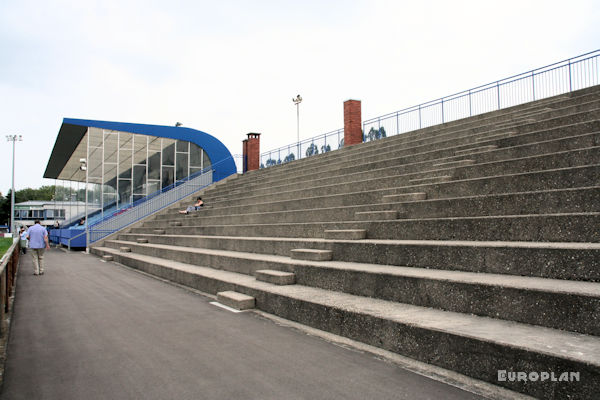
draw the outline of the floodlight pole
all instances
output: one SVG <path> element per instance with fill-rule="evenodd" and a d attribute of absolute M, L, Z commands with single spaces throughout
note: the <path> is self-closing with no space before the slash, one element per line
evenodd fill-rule
<path fill-rule="evenodd" d="M 302 101 L 302 98 L 299 93 L 296 98 L 292 98 L 294 103 L 297 107 L 297 159 L 300 159 L 300 148 L 299 129 L 299 106 Z"/>
<path fill-rule="evenodd" d="M 12 152 L 13 150 L 12 157 L 12 172 L 11 195 L 11 204 L 10 227 L 10 231 L 14 238 L 14 209 L 15 199 L 14 182 L 15 160 L 15 145 L 17 140 L 22 142 L 22 135 L 6 135 L 7 141 L 12 142 Z"/>

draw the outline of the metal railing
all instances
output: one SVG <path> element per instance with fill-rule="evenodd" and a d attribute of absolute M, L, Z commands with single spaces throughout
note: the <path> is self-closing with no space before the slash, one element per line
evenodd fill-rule
<path fill-rule="evenodd" d="M 339 129 L 324 134 L 276 149 L 261 154 L 260 167 L 264 168 L 285 163 L 299 159 L 309 157 L 313 155 L 324 153 L 342 148 L 344 144 L 344 129 Z"/>
<path fill-rule="evenodd" d="M 2 303 L 2 306 L 0 310 L 0 334 L 5 335 L 8 330 L 6 314 L 10 311 L 11 303 L 10 299 L 13 294 L 16 274 L 19 262 L 20 250 L 20 241 L 15 238 L 12 245 L 0 260 L 0 299 Z"/>
<path fill-rule="evenodd" d="M 582 55 L 457 93 L 367 120 L 363 121 L 363 142 L 370 141 L 464 118 L 578 90 L 600 84 L 600 49 Z M 307 157 L 329 151 L 333 151 L 343 147 L 343 129 L 334 131 L 269 151 L 261 154 L 260 167 L 264 168 Z"/>
<path fill-rule="evenodd" d="M 144 218 L 192 194 L 213 183 L 213 177 L 214 167 L 219 164 L 216 163 L 205 169 L 197 172 L 171 185 L 153 193 L 133 203 L 129 206 L 121 208 L 111 215 L 99 221 L 89 225 L 86 233 L 85 231 L 69 239 L 68 244 L 70 250 L 72 241 L 81 237 L 87 234 L 87 245 L 91 244 Z M 219 161 L 219 163 L 224 162 L 230 159 Z"/>
<path fill-rule="evenodd" d="M 365 141 L 374 140 L 378 138 L 407 132 L 513 106 L 562 94 L 600 84 L 600 49 L 576 57 L 490 83 L 391 113 L 364 121 L 363 130 Z"/>

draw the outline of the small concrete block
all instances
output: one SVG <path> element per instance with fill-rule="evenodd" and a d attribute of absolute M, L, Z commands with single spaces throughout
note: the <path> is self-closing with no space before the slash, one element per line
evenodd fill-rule
<path fill-rule="evenodd" d="M 398 218 L 398 212 L 394 210 L 388 210 L 384 211 L 358 212 L 355 213 L 355 219 L 360 220 L 392 220 Z"/>
<path fill-rule="evenodd" d="M 156 229 L 152 232 L 154 232 L 154 234 L 165 234 L 165 230 L 163 229 Z"/>
<path fill-rule="evenodd" d="M 388 202 L 394 202 L 417 201 L 427 200 L 427 194 L 422 192 L 418 193 L 409 193 L 389 195 L 383 196 L 383 202 L 387 203 Z"/>
<path fill-rule="evenodd" d="M 114 259 L 115 258 L 111 255 L 106 255 L 102 256 L 102 258 L 104 261 L 113 261 Z"/>
<path fill-rule="evenodd" d="M 348 230 L 325 230 L 325 238 L 330 239 L 353 240 L 360 240 L 366 238 L 366 230 L 362 229 L 350 229 Z"/>
<path fill-rule="evenodd" d="M 255 298 L 244 294 L 233 291 L 225 291 L 217 293 L 217 301 L 222 304 L 227 306 L 238 310 L 242 310 L 251 309 L 255 307 Z"/>
<path fill-rule="evenodd" d="M 120 247 L 120 251 L 123 252 L 131 252 L 131 248 L 129 247 Z"/>
<path fill-rule="evenodd" d="M 182 226 L 182 222 L 180 221 L 174 221 L 169 224 L 172 226 Z"/>
<path fill-rule="evenodd" d="M 256 270 L 255 275 L 257 280 L 266 282 L 271 283 L 277 285 L 291 285 L 295 284 L 295 274 L 291 272 L 287 272 L 274 270 Z"/>
<path fill-rule="evenodd" d="M 148 243 L 148 239 L 144 238 L 140 238 L 136 239 L 137 243 Z"/>
<path fill-rule="evenodd" d="M 449 181 L 452 177 L 450 176 L 434 176 L 432 177 L 420 178 L 408 180 L 412 184 L 423 184 L 436 183 Z"/>
<path fill-rule="evenodd" d="M 308 249 L 291 249 L 291 258 L 300 260 L 319 261 L 330 261 L 332 258 L 332 251 L 328 250 Z"/>

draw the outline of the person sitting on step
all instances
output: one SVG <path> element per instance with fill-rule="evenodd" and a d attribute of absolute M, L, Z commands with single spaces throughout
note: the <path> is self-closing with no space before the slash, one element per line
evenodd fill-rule
<path fill-rule="evenodd" d="M 204 202 L 203 202 L 201 197 L 198 197 L 195 204 L 192 206 L 187 207 L 187 209 L 185 210 L 180 210 L 179 213 L 182 214 L 187 214 L 192 211 L 200 210 L 204 205 Z"/>

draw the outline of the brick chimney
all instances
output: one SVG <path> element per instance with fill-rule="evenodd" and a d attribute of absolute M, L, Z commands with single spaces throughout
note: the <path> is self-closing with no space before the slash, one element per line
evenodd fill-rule
<path fill-rule="evenodd" d="M 247 133 L 247 139 L 243 140 L 243 172 L 251 171 L 252 170 L 256 170 L 260 168 L 260 133 Z"/>
<path fill-rule="evenodd" d="M 358 144 L 363 142 L 362 124 L 361 113 L 361 102 L 358 100 L 348 100 L 344 102 L 344 146 Z"/>

